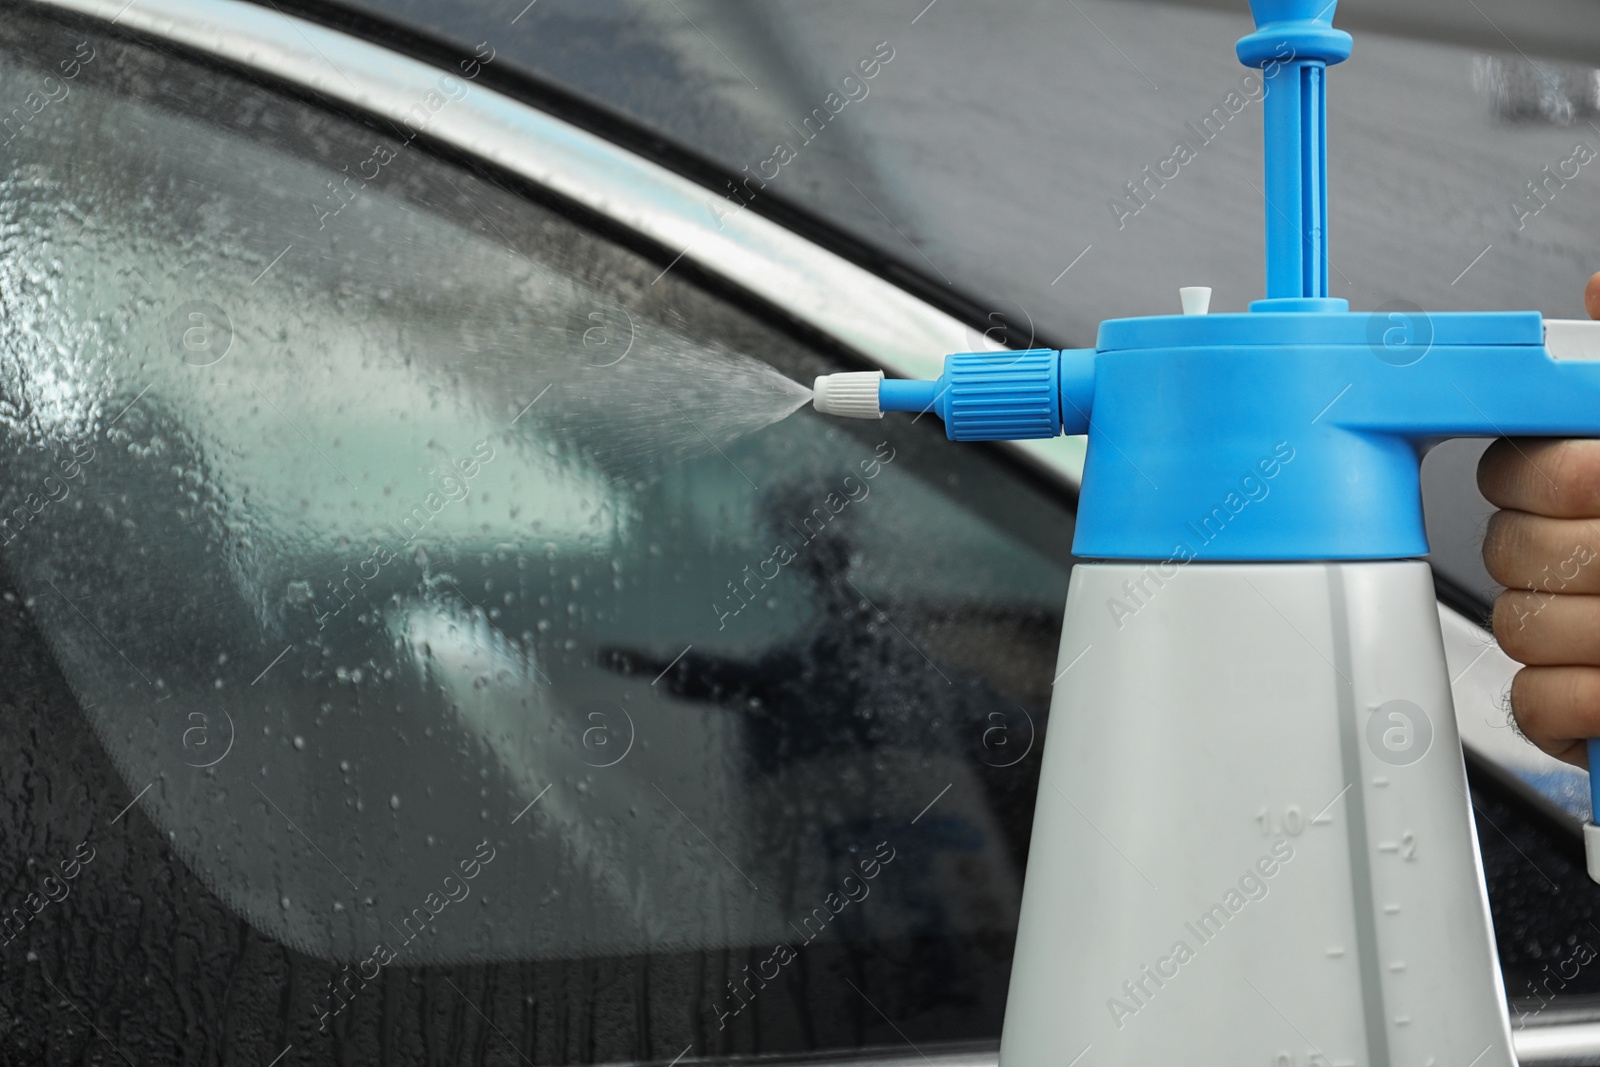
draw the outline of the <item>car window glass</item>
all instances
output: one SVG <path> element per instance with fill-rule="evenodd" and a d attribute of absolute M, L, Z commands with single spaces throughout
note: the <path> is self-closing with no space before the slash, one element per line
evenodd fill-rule
<path fill-rule="evenodd" d="M 851 364 L 694 283 L 690 269 L 634 253 L 533 191 L 432 155 L 404 129 L 326 113 L 265 86 L 98 31 L 19 16 L 0 31 L 0 99 L 22 101 L 2 175 L 0 551 L 13 588 L 78 699 L 85 743 L 104 750 L 120 779 L 81 783 L 63 766 L 55 788 L 83 790 L 82 834 L 159 834 L 184 867 L 251 929 L 339 974 L 429 965 L 608 959 L 682 1006 L 671 1025 L 624 1024 L 616 1046 L 563 1051 L 567 1059 L 660 1055 L 685 1029 L 739 1051 L 852 1046 L 884 1024 L 863 993 L 925 1040 L 997 1033 L 1068 567 L 1071 511 L 993 451 L 949 448 L 934 420 L 841 424 L 803 413 L 758 426 L 805 397 L 791 383 Z M 746 1011 L 750 987 L 732 984 L 746 965 L 780 970 L 788 991 Z M 161 876 L 130 863 L 119 876 L 133 900 L 160 893 Z M 335 1001 L 306 991 L 288 1010 L 316 1023 Z M 442 115 L 475 85 L 441 72 Z M 384 999 L 356 991 L 350 1011 L 378 1013 Z"/>

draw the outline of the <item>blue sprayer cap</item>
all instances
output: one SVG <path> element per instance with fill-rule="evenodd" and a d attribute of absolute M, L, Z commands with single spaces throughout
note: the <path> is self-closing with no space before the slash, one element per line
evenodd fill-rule
<path fill-rule="evenodd" d="M 1088 433 L 1088 448 L 1073 547 L 1083 558 L 1226 561 L 1407 559 L 1428 552 L 1421 510 L 1420 463 L 1428 446 L 1454 436 L 1600 434 L 1600 362 L 1553 359 L 1544 321 L 1537 312 L 1427 313 L 1416 308 L 1351 314 L 1346 300 L 1328 297 L 1325 79 L 1327 67 L 1350 56 L 1351 37 L 1331 26 L 1335 4 L 1322 0 L 1251 0 L 1258 29 L 1237 44 L 1240 61 L 1263 70 L 1267 298 L 1253 302 L 1248 313 L 1175 315 L 1105 321 L 1093 350 L 966 353 L 949 356 L 936 382 L 863 381 L 879 402 L 850 412 L 825 401 L 827 378 L 819 380 L 818 410 L 877 417 L 884 410 L 936 412 L 954 440 L 1011 440 Z"/>

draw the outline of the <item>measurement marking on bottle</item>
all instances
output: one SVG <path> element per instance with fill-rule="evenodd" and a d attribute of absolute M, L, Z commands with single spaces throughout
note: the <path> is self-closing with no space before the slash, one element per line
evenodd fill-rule
<path fill-rule="evenodd" d="M 1398 842 L 1381 842 L 1376 846 L 1380 852 L 1393 853 L 1398 852 L 1400 847 Z"/>
<path fill-rule="evenodd" d="M 1342 957 L 1345 953 L 1345 949 L 1341 946 L 1329 946 L 1326 950 L 1327 957 Z"/>
<path fill-rule="evenodd" d="M 1345 785 L 1333 799 L 1310 820 L 1312 825 L 1324 825 L 1332 822 L 1328 813 L 1353 786 L 1356 782 L 1352 781 Z"/>
<path fill-rule="evenodd" d="M 1411 1021 L 1411 1018 L 1407 1016 L 1399 1016 L 1401 1017 L 1396 1017 L 1394 1021 L 1397 1026 L 1409 1025 Z"/>
<path fill-rule="evenodd" d="M 1400 904 L 1387 904 L 1383 906 L 1384 913 L 1392 915 L 1399 914 L 1401 910 Z"/>
<path fill-rule="evenodd" d="M 1297 836 L 1304 831 L 1306 820 L 1299 806 L 1291 804 L 1285 807 L 1280 814 L 1271 811 L 1266 806 L 1260 809 L 1255 818 L 1261 828 L 1263 836 L 1273 837 L 1285 835 Z"/>
<path fill-rule="evenodd" d="M 1386 777 L 1374 777 L 1371 783 L 1376 787 L 1387 787 L 1390 783 L 1390 779 Z"/>
<path fill-rule="evenodd" d="M 1406 964 L 1402 961 L 1392 961 L 1388 966 L 1388 969 L 1392 972 L 1400 972 L 1406 970 Z"/>

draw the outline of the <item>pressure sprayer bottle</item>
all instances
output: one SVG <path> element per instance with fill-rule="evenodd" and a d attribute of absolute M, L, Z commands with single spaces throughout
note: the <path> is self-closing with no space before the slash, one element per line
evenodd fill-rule
<path fill-rule="evenodd" d="M 1513 1053 L 1429 568 L 1419 485 L 1420 458 L 1431 444 L 1453 436 L 1600 435 L 1600 361 L 1600 323 L 1546 322 L 1535 312 L 1353 314 L 1328 292 L 1324 77 L 1352 48 L 1328 0 L 1251 0 L 1257 27 L 1236 50 L 1264 79 L 1267 296 L 1241 314 L 1206 314 L 1206 290 L 1184 291 L 1183 314 L 1102 322 L 1095 350 L 951 354 L 937 382 L 891 381 L 877 373 L 826 375 L 815 384 L 818 411 L 872 419 L 887 411 L 936 411 L 952 440 L 1003 440 L 1089 434 L 1074 550 L 1085 562 L 1072 570 L 1002 1040 L 1001 1067 L 1187 1064 L 1253 1067 L 1511 1067 Z M 1591 876 L 1599 870 L 1596 826 L 1586 827 Z"/>

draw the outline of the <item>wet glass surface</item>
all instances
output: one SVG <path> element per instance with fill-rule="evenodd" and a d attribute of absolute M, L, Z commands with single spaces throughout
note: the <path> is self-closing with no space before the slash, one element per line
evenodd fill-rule
<path fill-rule="evenodd" d="M 845 365 L 514 189 L 431 156 L 409 130 L 331 116 L 265 88 L 105 33 L 17 15 L 0 28 L 0 99 L 20 106 L 0 158 L 0 551 L 9 581 L 1 656 L 20 685 L 5 697 L 6 794 L 0 1039 L 37 1054 L 109 1040 L 141 1061 L 266 1060 L 290 1043 L 297 1061 L 475 1062 L 517 1051 L 560 1062 L 819 1049 L 992 1038 L 998 1031 L 1070 555 L 1071 511 L 988 450 L 950 448 L 934 422 L 823 423 L 787 385 Z M 475 87 L 465 74 L 441 79 L 434 123 Z"/>

